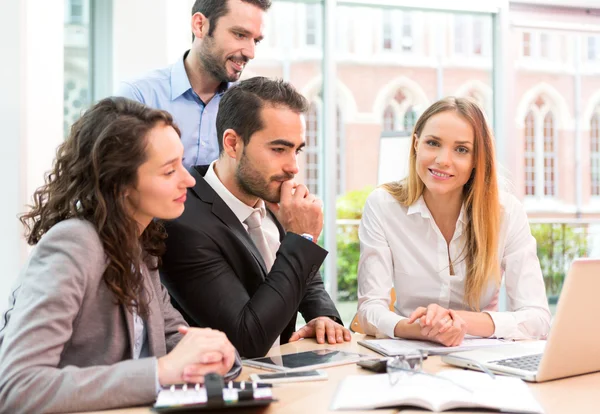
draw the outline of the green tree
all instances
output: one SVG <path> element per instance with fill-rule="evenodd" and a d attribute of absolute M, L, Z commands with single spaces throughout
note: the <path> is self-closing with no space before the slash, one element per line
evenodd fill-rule
<path fill-rule="evenodd" d="M 357 269 L 360 251 L 360 246 L 358 236 L 358 226 L 353 224 L 343 224 L 337 226 L 337 257 L 338 297 L 340 301 L 352 301 L 357 300 Z M 351 191 L 338 198 L 336 203 L 337 219 L 360 220 L 367 196 L 372 192 L 374 188 L 370 186 L 360 190 Z"/>
<path fill-rule="evenodd" d="M 531 225 L 532 233 L 537 242 L 537 252 L 544 278 L 546 293 L 553 302 L 559 294 L 567 271 L 573 259 L 586 256 L 588 251 L 588 246 L 587 227 L 583 226 L 574 227 L 563 223 L 537 223 Z"/>

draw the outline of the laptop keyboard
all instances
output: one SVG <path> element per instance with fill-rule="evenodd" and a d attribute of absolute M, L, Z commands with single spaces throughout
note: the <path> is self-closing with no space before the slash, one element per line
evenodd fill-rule
<path fill-rule="evenodd" d="M 534 354 L 520 357 L 503 359 L 504 360 L 491 361 L 491 362 L 499 365 L 533 372 L 537 371 L 543 354 Z"/>

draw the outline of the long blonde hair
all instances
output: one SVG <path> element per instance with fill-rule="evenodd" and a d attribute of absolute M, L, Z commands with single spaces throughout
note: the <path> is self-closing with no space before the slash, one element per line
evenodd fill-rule
<path fill-rule="evenodd" d="M 410 152 L 408 177 L 400 181 L 388 183 L 381 186 L 404 206 L 408 207 L 417 201 L 423 193 L 425 186 L 417 173 L 415 141 L 420 136 L 427 121 L 433 116 L 442 112 L 451 111 L 455 112 L 471 125 L 474 133 L 474 169 L 470 178 L 463 188 L 463 200 L 466 216 L 468 217 L 466 234 L 467 240 L 464 251 L 467 264 L 467 274 L 465 286 L 464 299 L 470 308 L 479 311 L 479 302 L 485 288 L 491 280 L 499 286 L 501 278 L 497 251 L 500 222 L 500 207 L 495 158 L 493 135 L 488 126 L 482 111 L 472 100 L 465 98 L 447 97 L 431 105 L 419 118 L 413 130 Z"/>

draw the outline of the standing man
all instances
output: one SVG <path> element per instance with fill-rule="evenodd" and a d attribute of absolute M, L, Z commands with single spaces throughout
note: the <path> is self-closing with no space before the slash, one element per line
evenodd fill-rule
<path fill-rule="evenodd" d="M 241 355 L 247 357 L 264 356 L 272 346 L 307 337 L 317 337 L 317 342 L 333 344 L 351 340 L 350 332 L 344 327 L 334 304 L 325 290 L 319 269 L 328 253 L 316 244 L 323 225 L 322 203 L 303 185 L 296 185 L 293 180 L 298 171 L 297 156 L 305 145 L 305 122 L 303 114 L 308 109 L 307 100 L 288 83 L 257 77 L 243 81 L 229 89 L 221 100 L 217 122 L 220 150 L 220 157 L 209 165 L 192 167 L 191 172 L 197 184 L 188 190 L 184 214 L 178 219 L 165 224 L 168 235 L 160 278 L 188 322 L 196 326 L 206 326 L 224 331 Z M 298 310 L 309 323 L 294 333 Z"/>
<path fill-rule="evenodd" d="M 218 108 L 222 94 L 230 87 L 232 82 L 238 81 L 245 66 L 254 57 L 256 45 L 262 40 L 265 15 L 271 4 L 271 0 L 196 0 L 192 9 L 191 25 L 193 36 L 192 47 L 174 64 L 162 69 L 155 70 L 136 80 L 122 83 L 117 94 L 140 102 L 155 108 L 166 110 L 171 113 L 180 129 L 184 150 L 184 165 L 188 167 L 199 164 L 206 165 L 218 158 L 219 152 L 215 125 Z"/>

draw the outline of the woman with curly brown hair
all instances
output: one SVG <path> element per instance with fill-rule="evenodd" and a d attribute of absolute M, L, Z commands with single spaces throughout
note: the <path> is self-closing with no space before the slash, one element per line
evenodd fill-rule
<path fill-rule="evenodd" d="M 45 184 L 35 192 L 33 208 L 21 217 L 29 244 L 35 245 L 18 281 L 0 332 L 0 412 L 57 412 L 95 410 L 152 403 L 161 385 L 180 382 L 199 382 L 207 372 L 235 375 L 239 370 L 235 350 L 223 333 L 208 329 L 189 328 L 179 313 L 171 305 L 166 290 L 161 286 L 157 270 L 164 247 L 165 234 L 160 223 L 153 218 L 174 219 L 183 212 L 187 189 L 195 183 L 182 164 L 183 149 L 178 130 L 169 114 L 123 98 L 107 98 L 92 107 L 73 126 L 67 140 L 59 146 L 52 171 L 47 175 Z"/>

